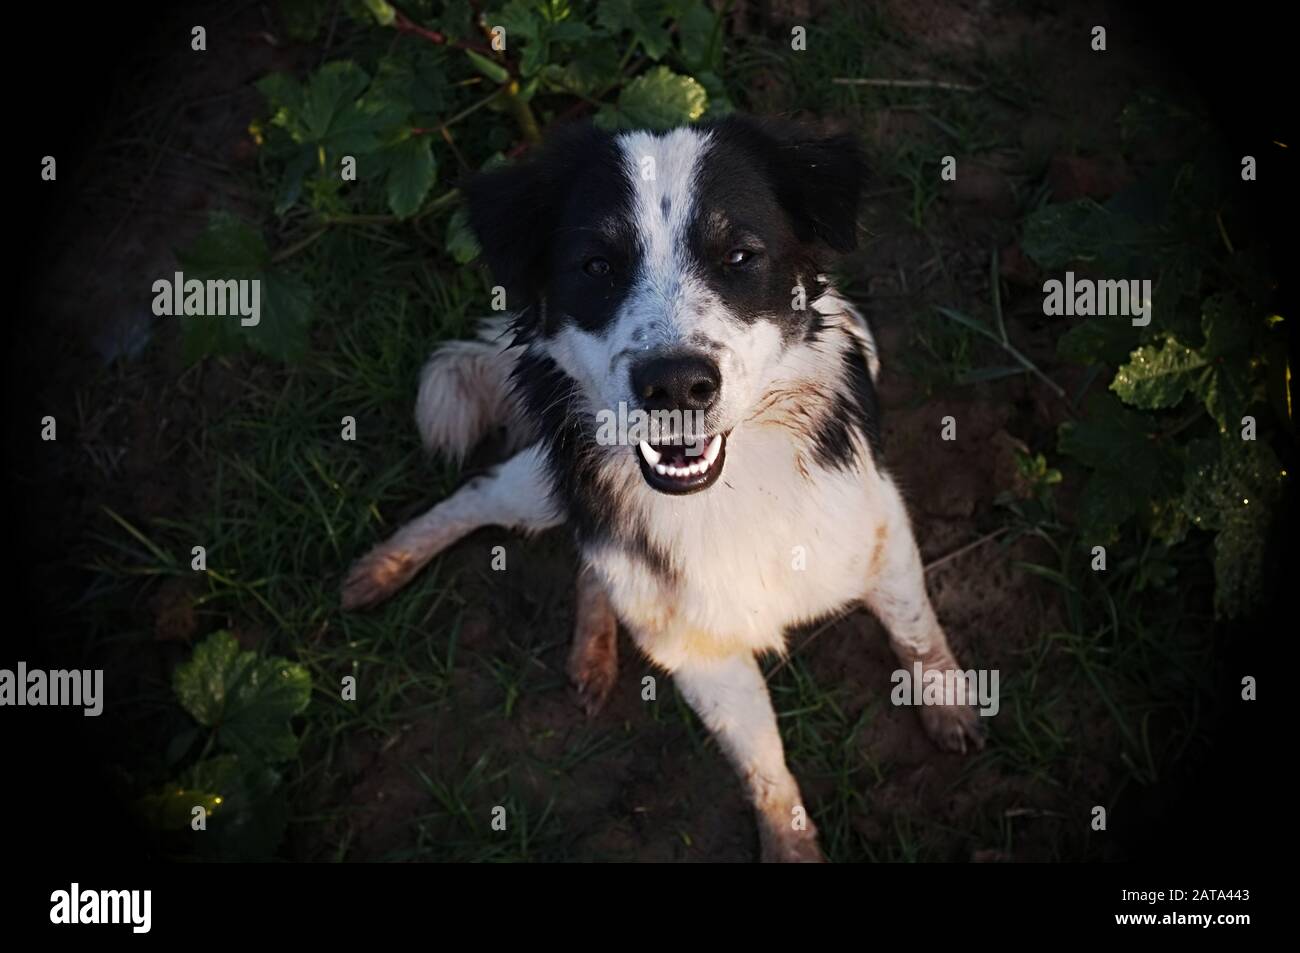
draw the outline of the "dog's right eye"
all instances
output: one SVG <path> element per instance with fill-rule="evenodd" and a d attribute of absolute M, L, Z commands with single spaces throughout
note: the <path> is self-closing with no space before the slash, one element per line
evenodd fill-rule
<path fill-rule="evenodd" d="M 583 269 L 586 274 L 597 277 L 607 275 L 611 270 L 610 263 L 605 259 L 598 257 L 594 257 L 587 260 L 583 265 Z"/>

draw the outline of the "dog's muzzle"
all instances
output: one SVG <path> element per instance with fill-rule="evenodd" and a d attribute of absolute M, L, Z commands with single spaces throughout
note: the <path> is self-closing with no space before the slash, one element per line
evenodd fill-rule
<path fill-rule="evenodd" d="M 722 383 L 720 369 L 710 357 L 696 352 L 680 352 L 644 359 L 630 368 L 632 390 L 644 410 L 653 413 L 669 413 L 679 424 L 673 433 L 659 436 L 658 442 L 641 441 L 635 450 L 645 482 L 657 491 L 672 494 L 686 494 L 706 489 L 718 479 L 725 461 L 726 433 L 705 434 L 693 422 L 701 421 L 718 400 Z"/>

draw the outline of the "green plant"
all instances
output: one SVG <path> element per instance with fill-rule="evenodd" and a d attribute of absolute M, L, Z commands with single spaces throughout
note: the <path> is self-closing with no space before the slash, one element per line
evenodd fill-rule
<path fill-rule="evenodd" d="M 297 757 L 299 741 L 288 721 L 305 710 L 310 699 L 311 679 L 305 668 L 278 657 L 259 658 L 255 652 L 241 650 L 233 634 L 218 630 L 197 646 L 190 660 L 175 670 L 172 683 L 176 699 L 198 724 L 174 737 L 167 756 L 171 762 L 181 762 L 202 741 L 199 755 L 164 789 L 141 799 L 139 806 L 150 826 L 166 835 L 168 847 L 184 853 L 221 860 L 252 860 L 269 858 L 282 838 L 289 813 L 278 766 Z"/>
<path fill-rule="evenodd" d="M 346 58 L 330 60 L 303 80 L 276 72 L 257 82 L 269 112 L 249 127 L 259 151 L 259 170 L 270 192 L 271 227 L 281 234 L 274 253 L 259 229 L 225 215 L 214 217 L 206 234 L 180 256 L 188 277 L 260 278 L 265 292 L 261 323 L 246 334 L 226 318 L 187 316 L 182 319 L 187 360 L 232 352 L 246 343 L 267 356 L 293 362 L 303 356 L 314 309 L 318 306 L 286 262 L 334 228 L 409 224 L 416 237 L 462 265 L 476 258 L 477 250 L 455 188 L 434 195 L 441 168 L 452 162 L 463 172 L 511 160 L 540 139 L 543 126 L 587 113 L 602 128 L 667 128 L 729 111 L 733 107 L 720 77 L 723 60 L 722 16 L 700 0 L 609 0 L 599 3 L 558 0 L 513 0 L 486 12 L 456 2 L 411 4 L 409 13 L 382 0 L 343 3 L 355 26 Z M 282 7 L 289 34 L 305 41 L 316 36 L 330 16 L 333 0 L 297 0 Z M 429 218 L 449 215 L 441 233 L 425 232 Z"/>
<path fill-rule="evenodd" d="M 1143 326 L 1116 315 L 1085 318 L 1058 339 L 1060 356 L 1096 370 L 1116 367 L 1107 392 L 1092 394 L 1081 419 L 1060 425 L 1058 450 L 1084 467 L 1086 475 L 1076 517 L 1088 546 L 1113 544 L 1131 521 L 1167 547 L 1191 540 L 1198 532 L 1214 533 L 1215 611 L 1221 617 L 1239 617 L 1259 603 L 1267 529 L 1287 475 L 1270 444 L 1275 424 L 1287 430 L 1294 426 L 1283 400 L 1289 369 L 1279 326 L 1283 319 L 1271 311 L 1265 272 L 1251 253 L 1233 248 L 1225 228 L 1226 188 L 1204 158 L 1163 167 L 1102 205 L 1087 200 L 1039 208 L 1025 223 L 1023 248 L 1044 269 L 1078 268 L 1109 276 L 1153 275 L 1150 321 Z"/>

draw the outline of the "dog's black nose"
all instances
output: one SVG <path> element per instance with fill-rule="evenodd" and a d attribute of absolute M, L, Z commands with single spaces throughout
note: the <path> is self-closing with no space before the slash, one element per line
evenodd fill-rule
<path fill-rule="evenodd" d="M 712 360 L 701 355 L 679 355 L 653 358 L 634 364 L 630 373 L 633 392 L 645 410 L 674 410 L 705 411 L 711 407 L 718 397 L 721 384 L 721 372 Z"/>

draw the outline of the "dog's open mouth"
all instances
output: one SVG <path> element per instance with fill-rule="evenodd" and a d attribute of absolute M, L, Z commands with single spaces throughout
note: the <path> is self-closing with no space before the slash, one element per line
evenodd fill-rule
<path fill-rule="evenodd" d="M 684 494 L 700 491 L 712 485 L 722 472 L 725 456 L 726 434 L 720 433 L 705 439 L 704 451 L 697 453 L 687 453 L 699 445 L 664 444 L 655 445 L 642 441 L 634 450 L 639 461 L 642 474 L 648 484 L 657 491 L 670 494 Z"/>

